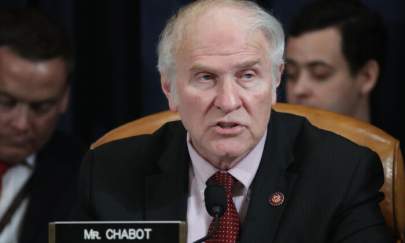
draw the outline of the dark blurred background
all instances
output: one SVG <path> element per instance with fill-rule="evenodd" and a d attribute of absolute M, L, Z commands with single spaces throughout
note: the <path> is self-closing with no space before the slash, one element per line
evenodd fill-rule
<path fill-rule="evenodd" d="M 76 71 L 72 78 L 72 92 L 70 109 L 61 122 L 60 127 L 77 136 L 87 146 L 107 131 L 121 124 L 148 114 L 167 109 L 167 103 L 160 89 L 160 80 L 156 67 L 157 57 L 155 49 L 159 34 L 168 18 L 181 6 L 192 0 L 100 0 L 96 1 L 80 0 L 0 0 L 0 7 L 33 7 L 41 9 L 66 29 L 74 46 L 76 57 Z M 375 94 L 373 105 L 376 125 L 398 138 L 405 144 L 404 116 L 405 90 L 404 83 L 405 79 L 402 59 L 405 55 L 405 0 L 363 0 L 365 4 L 376 10 L 383 16 L 388 33 L 388 45 L 384 74 Z M 302 5 L 311 0 L 258 0 L 257 2 L 272 12 L 282 23 L 286 30 L 290 19 Z M 284 92 L 280 88 L 279 100 L 284 101 Z"/>

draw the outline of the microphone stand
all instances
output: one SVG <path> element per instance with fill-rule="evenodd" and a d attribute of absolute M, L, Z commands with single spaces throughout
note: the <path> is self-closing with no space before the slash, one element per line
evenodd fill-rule
<path fill-rule="evenodd" d="M 208 232 L 206 236 L 194 242 L 195 243 L 200 243 L 212 238 L 219 228 L 220 218 L 224 213 L 226 209 L 226 197 L 224 188 L 222 186 L 214 184 L 208 184 L 204 192 L 205 200 L 205 205 L 208 212 L 214 218 L 212 224 L 212 230 L 208 229 Z"/>

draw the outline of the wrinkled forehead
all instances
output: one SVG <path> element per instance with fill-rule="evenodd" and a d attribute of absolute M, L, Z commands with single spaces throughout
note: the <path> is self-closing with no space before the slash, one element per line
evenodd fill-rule
<path fill-rule="evenodd" d="M 50 98 L 60 96 L 64 93 L 68 86 L 67 79 L 67 68 L 64 60 L 58 58 L 41 61 L 32 61 L 21 57 L 8 49 L 4 49 L 0 48 L 0 92 L 14 98 L 24 100 L 41 100 Z"/>
<path fill-rule="evenodd" d="M 177 41 L 178 47 L 175 53 L 177 55 L 191 50 L 200 49 L 205 49 L 220 50 L 224 53 L 227 53 L 227 50 L 233 51 L 235 47 L 252 46 L 252 45 L 262 49 L 268 47 L 267 41 L 261 30 L 253 29 L 252 18 L 246 10 L 229 7 L 211 9 L 191 16 L 190 16 L 184 27 L 178 42 Z"/>

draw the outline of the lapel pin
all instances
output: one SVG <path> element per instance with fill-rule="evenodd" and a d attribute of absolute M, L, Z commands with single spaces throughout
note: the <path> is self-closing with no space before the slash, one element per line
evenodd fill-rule
<path fill-rule="evenodd" d="M 275 206 L 279 206 L 283 204 L 285 197 L 283 193 L 279 192 L 276 192 L 274 193 L 270 196 L 268 201 L 270 205 Z"/>

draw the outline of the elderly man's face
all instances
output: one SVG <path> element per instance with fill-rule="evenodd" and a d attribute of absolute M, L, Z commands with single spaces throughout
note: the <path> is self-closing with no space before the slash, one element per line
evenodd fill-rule
<path fill-rule="evenodd" d="M 240 19 L 243 14 L 239 10 L 223 10 L 201 16 L 191 28 L 192 32 L 187 35 L 176 58 L 176 94 L 172 94 L 167 84 L 163 83 L 163 89 L 169 99 L 170 109 L 179 111 L 183 123 L 190 135 L 192 144 L 199 154 L 206 159 L 216 167 L 222 169 L 229 169 L 255 146 L 265 133 L 270 115 L 271 105 L 276 100 L 273 91 L 272 62 L 268 56 L 269 48 L 264 36 L 259 30 L 253 33 L 246 31 Z"/>
<path fill-rule="evenodd" d="M 67 71 L 65 63 L 60 59 L 52 59 L 48 61 L 32 62 L 20 57 L 5 46 L 0 49 L 0 160 L 13 164 L 21 161 L 31 154 L 38 150 L 48 139 L 53 131 L 59 116 L 66 108 L 68 97 L 67 85 L 66 83 Z"/>

